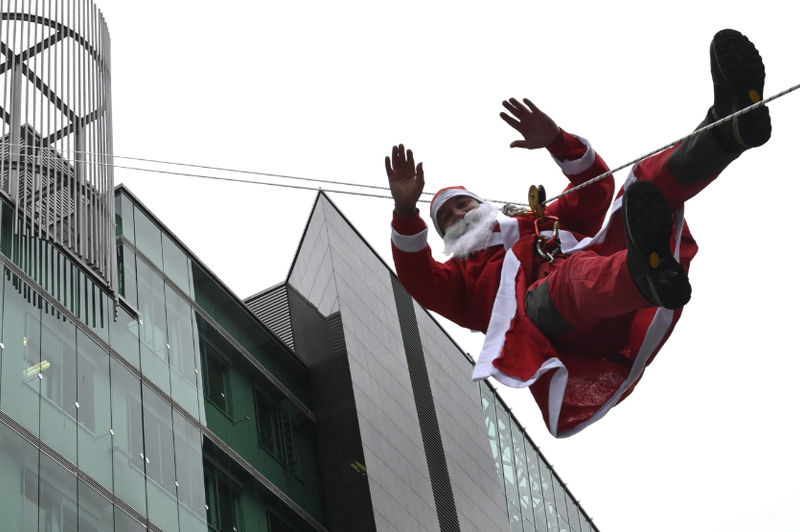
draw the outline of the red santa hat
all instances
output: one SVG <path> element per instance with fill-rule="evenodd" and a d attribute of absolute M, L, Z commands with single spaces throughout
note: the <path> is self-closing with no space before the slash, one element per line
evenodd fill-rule
<path fill-rule="evenodd" d="M 447 187 L 440 190 L 435 194 L 431 202 L 430 215 L 436 230 L 440 237 L 444 237 L 444 233 L 439 226 L 437 218 L 438 211 L 445 202 L 451 198 L 459 196 L 467 196 L 475 199 L 481 203 L 485 203 L 484 199 L 473 193 L 461 186 L 454 186 L 452 187 Z"/>

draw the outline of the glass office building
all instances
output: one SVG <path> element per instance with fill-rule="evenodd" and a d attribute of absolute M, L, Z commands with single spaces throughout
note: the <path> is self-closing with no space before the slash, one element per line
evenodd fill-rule
<path fill-rule="evenodd" d="M 0 108 L 0 415 L 0 515 L 2 532 L 90 532 L 481 531 L 594 532 L 594 526 L 491 386 L 470 382 L 472 363 L 429 314 L 408 296 L 395 276 L 325 195 L 318 194 L 287 281 L 241 301 L 125 187 L 113 188 L 113 169 L 100 163 L 111 154 L 106 27 L 99 12 L 87 1 L 52 0 L 0 2 Z"/>
<path fill-rule="evenodd" d="M 428 313 L 409 298 L 392 273 L 323 193 L 318 197 L 287 281 L 241 302 L 127 190 L 120 186 L 116 192 L 119 299 L 82 269 L 72 255 L 44 239 L 14 235 L 15 209 L 3 199 L 1 243 L 3 266 L 0 353 L 0 510 L 6 531 L 132 531 L 146 528 L 157 531 L 411 530 L 592 531 L 596 529 L 490 385 L 470 382 L 471 362 Z"/>

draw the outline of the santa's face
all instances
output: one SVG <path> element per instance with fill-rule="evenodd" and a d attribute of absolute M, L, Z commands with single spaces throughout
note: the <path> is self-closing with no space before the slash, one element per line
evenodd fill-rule
<path fill-rule="evenodd" d="M 465 214 L 459 214 L 459 219 L 451 223 L 444 234 L 445 254 L 451 254 L 455 257 L 464 259 L 474 252 L 484 249 L 488 246 L 495 226 L 499 211 L 492 203 L 487 201 L 483 203 L 478 203 Z"/>
<path fill-rule="evenodd" d="M 472 210 L 477 208 L 480 204 L 475 198 L 468 196 L 455 196 L 444 202 L 437 212 L 437 222 L 442 233 L 446 233 L 448 228 L 458 221 L 464 218 L 465 215 Z"/>

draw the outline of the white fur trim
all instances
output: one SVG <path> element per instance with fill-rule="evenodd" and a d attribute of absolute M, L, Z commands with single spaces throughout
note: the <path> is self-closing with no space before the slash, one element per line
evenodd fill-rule
<path fill-rule="evenodd" d="M 497 222 L 500 228 L 500 232 L 494 232 L 491 236 L 487 247 L 489 247 L 502 244 L 506 250 L 510 250 L 520 238 L 519 225 L 518 220 L 500 213 L 498 217 Z"/>
<path fill-rule="evenodd" d="M 561 409 L 568 379 L 568 370 L 558 358 L 551 358 L 546 361 L 534 377 L 535 381 L 544 368 L 549 365 L 555 367 L 556 372 L 551 379 L 548 400 L 549 424 L 551 433 L 554 437 L 558 437 L 558 425 L 560 417 Z"/>
<path fill-rule="evenodd" d="M 490 247 L 498 245 L 502 245 L 503 243 L 502 233 L 500 232 L 493 232 L 489 240 L 487 247 Z"/>
<path fill-rule="evenodd" d="M 512 382 L 505 382 L 494 373 L 499 373 L 492 362 L 501 355 L 505 341 L 505 334 L 508 330 L 517 310 L 516 293 L 516 276 L 521 264 L 511 249 L 506 254 L 501 272 L 500 285 L 494 301 L 492 312 L 483 347 L 473 371 L 472 380 L 476 381 L 485 379 L 490 376 L 494 376 L 504 384 L 514 387 L 523 387 L 528 386 L 515 378 Z"/>
<path fill-rule="evenodd" d="M 427 246 L 427 227 L 422 231 L 414 235 L 403 235 L 396 231 L 392 226 L 391 239 L 397 248 L 404 252 L 412 253 L 424 250 Z"/>
<path fill-rule="evenodd" d="M 498 218 L 498 222 L 501 230 L 502 242 L 506 250 L 510 251 L 512 247 L 516 244 L 520 237 L 519 224 L 518 219 L 507 217 L 501 214 Z"/>
<path fill-rule="evenodd" d="M 596 154 L 588 140 L 576 135 L 576 138 L 587 147 L 587 149 L 583 156 L 579 159 L 571 161 L 570 160 L 562 161 L 554 157 L 553 158 L 557 164 L 561 167 L 563 173 L 569 176 L 578 174 L 588 169 L 595 162 Z"/>

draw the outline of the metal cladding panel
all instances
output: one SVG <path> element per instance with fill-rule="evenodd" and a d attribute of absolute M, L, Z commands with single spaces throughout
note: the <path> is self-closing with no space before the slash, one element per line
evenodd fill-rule
<path fill-rule="evenodd" d="M 245 303 L 258 318 L 291 349 L 295 349 L 292 331 L 292 322 L 290 313 L 289 302 L 288 289 L 286 284 L 282 284 L 263 292 L 245 301 Z"/>
<path fill-rule="evenodd" d="M 391 277 L 409 370 L 431 482 L 440 528 L 443 532 L 460 532 L 459 519 L 457 514 L 449 472 L 429 376 L 411 297 L 404 289 L 395 277 Z"/>
<path fill-rule="evenodd" d="M 418 309 L 387 266 L 324 195 L 319 197 L 289 277 L 290 290 L 294 289 L 323 314 L 334 299 L 340 312 L 351 382 L 338 384 L 353 390 L 376 530 L 465 531 L 508 531 L 509 518 L 491 454 L 478 387 L 470 382 L 471 362 L 423 309 Z M 297 342 L 298 322 L 293 323 Z"/>
<path fill-rule="evenodd" d="M 324 317 L 321 313 L 293 288 L 288 287 L 288 302 L 290 310 L 293 330 L 298 331 L 294 336 L 295 353 L 311 369 L 328 358 L 328 324 L 328 318 Z"/>
<path fill-rule="evenodd" d="M 61 0 L 0 0 L 0 122 L 0 189 L 15 205 L 17 217 L 15 234 L 49 240 L 73 254 L 102 279 L 107 287 L 116 293 L 117 281 L 115 246 L 115 224 L 109 52 L 110 42 L 108 30 L 102 15 L 90 1 L 68 2 Z"/>
<path fill-rule="evenodd" d="M 459 511 L 459 519 L 462 531 L 505 532 L 509 526 L 509 515 L 503 485 L 499 483 L 482 408 L 479 387 L 471 381 L 472 364 L 467 361 L 463 353 L 422 307 L 414 302 L 414 308 L 421 344 L 426 357 L 426 364 L 434 401 L 440 414 L 439 421 L 442 444 L 447 458 L 454 500 Z"/>

